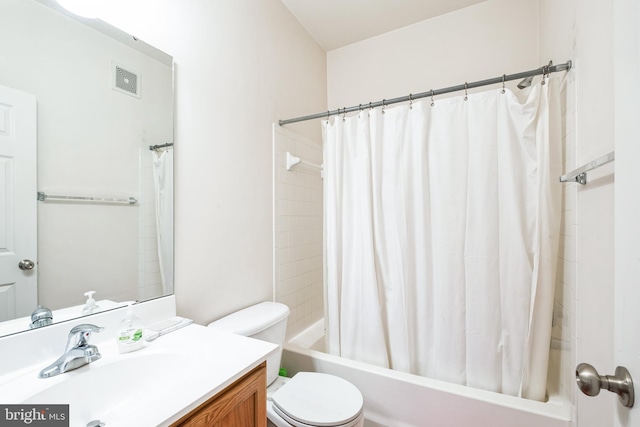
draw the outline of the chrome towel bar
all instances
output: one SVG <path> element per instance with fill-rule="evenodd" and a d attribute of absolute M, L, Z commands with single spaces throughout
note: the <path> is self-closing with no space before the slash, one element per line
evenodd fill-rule
<path fill-rule="evenodd" d="M 90 196 L 78 196 L 56 195 L 50 195 L 43 192 L 37 192 L 37 199 L 42 202 L 47 201 L 81 202 L 108 203 L 123 204 L 127 204 L 131 205 L 137 203 L 137 199 L 133 197 L 123 198 L 96 197 Z"/>
<path fill-rule="evenodd" d="M 587 184 L 586 172 L 587 172 L 611 162 L 614 161 L 615 157 L 614 152 L 611 152 L 607 154 L 596 159 L 573 171 L 559 178 L 560 182 L 577 182 L 583 185 Z"/>

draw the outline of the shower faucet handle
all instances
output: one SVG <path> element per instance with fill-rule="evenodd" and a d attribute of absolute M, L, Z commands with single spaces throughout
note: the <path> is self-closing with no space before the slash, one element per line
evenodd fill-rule
<path fill-rule="evenodd" d="M 616 368 L 615 375 L 599 375 L 595 368 L 591 365 L 586 363 L 580 363 L 576 369 L 576 379 L 579 389 L 585 394 L 589 396 L 597 396 L 602 388 L 618 394 L 620 400 L 623 405 L 630 408 L 634 406 L 634 388 L 632 379 L 630 373 L 625 367 L 619 366 Z"/>

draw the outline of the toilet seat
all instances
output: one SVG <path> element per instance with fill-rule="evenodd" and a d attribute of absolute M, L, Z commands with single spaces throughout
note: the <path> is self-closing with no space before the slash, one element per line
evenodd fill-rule
<path fill-rule="evenodd" d="M 343 379 L 333 375 L 310 372 L 299 372 L 272 395 L 273 408 L 276 413 L 290 424 L 297 427 L 349 427 L 357 425 L 361 418 L 363 406 L 363 399 L 361 393 L 354 385 Z"/>

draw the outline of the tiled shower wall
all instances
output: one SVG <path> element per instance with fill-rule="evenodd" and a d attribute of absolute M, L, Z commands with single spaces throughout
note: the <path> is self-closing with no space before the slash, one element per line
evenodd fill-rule
<path fill-rule="evenodd" d="M 286 153 L 290 152 L 294 156 L 318 165 L 322 163 L 322 149 L 320 143 L 302 137 L 274 124 L 273 142 L 274 246 L 274 300 L 286 304 L 291 310 L 287 326 L 287 337 L 292 337 L 324 315 L 323 292 L 323 191 L 321 174 L 318 168 L 303 164 L 295 165 L 290 172 L 286 168 Z"/>
<path fill-rule="evenodd" d="M 575 320 L 576 316 L 577 252 L 576 244 L 577 236 L 577 221 L 576 208 L 577 194 L 579 183 L 563 183 L 562 188 L 562 205 L 559 249 L 554 304 L 554 311 L 549 372 L 549 393 L 559 394 L 573 400 L 576 388 L 574 384 L 575 351 L 576 341 Z M 567 73 L 566 101 L 562 109 L 563 174 L 569 172 L 577 168 L 576 159 L 577 146 L 576 131 L 576 114 L 577 108 L 575 86 L 575 72 Z"/>

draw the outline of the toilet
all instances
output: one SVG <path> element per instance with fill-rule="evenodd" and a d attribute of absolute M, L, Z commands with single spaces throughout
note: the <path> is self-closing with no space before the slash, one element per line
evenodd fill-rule
<path fill-rule="evenodd" d="M 286 305 L 274 302 L 263 302 L 231 314 L 209 324 L 208 327 L 221 331 L 233 333 L 273 343 L 279 346 L 278 350 L 267 359 L 267 417 L 269 426 L 284 427 L 360 427 L 364 426 L 363 401 L 362 394 L 354 385 L 339 377 L 327 374 L 311 372 L 299 372 L 291 378 L 278 377 L 285 336 L 287 319 L 290 312 Z"/>

